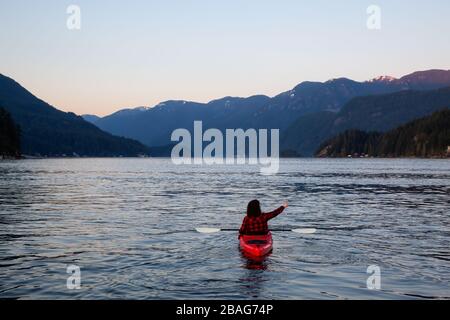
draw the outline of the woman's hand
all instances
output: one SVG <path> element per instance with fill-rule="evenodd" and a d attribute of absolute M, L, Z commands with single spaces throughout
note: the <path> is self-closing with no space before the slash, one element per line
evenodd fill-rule
<path fill-rule="evenodd" d="M 282 206 L 285 208 L 289 207 L 288 206 L 288 201 L 287 200 L 285 201 L 284 202 Z"/>

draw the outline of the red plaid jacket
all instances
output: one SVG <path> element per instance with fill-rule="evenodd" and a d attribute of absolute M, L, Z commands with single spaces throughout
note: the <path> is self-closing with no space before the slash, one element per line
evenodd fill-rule
<path fill-rule="evenodd" d="M 286 207 L 282 206 L 277 209 L 271 212 L 267 213 L 263 213 L 257 217 L 250 217 L 246 216 L 243 221 L 242 225 L 239 232 L 242 235 L 263 235 L 269 233 L 268 224 L 268 220 L 272 219 L 281 213 Z"/>

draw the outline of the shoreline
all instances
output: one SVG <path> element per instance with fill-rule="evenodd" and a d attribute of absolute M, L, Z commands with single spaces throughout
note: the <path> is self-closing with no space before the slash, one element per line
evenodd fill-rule
<path fill-rule="evenodd" d="M 97 156 L 75 157 L 66 157 L 50 156 L 46 157 L 30 156 L 22 156 L 20 157 L 0 157 L 0 161 L 30 160 L 40 160 L 67 159 L 170 159 L 170 156 L 159 156 L 151 157 L 153 156 L 144 157 L 134 156 Z M 411 160 L 417 159 L 428 160 L 450 160 L 450 156 L 444 157 L 380 157 L 316 157 L 312 156 L 310 157 L 281 157 L 278 159 L 342 159 L 354 160 L 357 159 L 365 159 L 370 160 L 374 159 L 387 160 L 412 159 Z"/>

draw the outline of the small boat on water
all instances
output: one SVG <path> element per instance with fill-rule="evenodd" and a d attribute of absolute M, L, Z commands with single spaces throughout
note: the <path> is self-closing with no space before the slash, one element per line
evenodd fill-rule
<path fill-rule="evenodd" d="M 272 251 L 273 247 L 273 242 L 271 233 L 270 232 L 266 235 L 243 235 L 239 238 L 241 250 L 246 254 L 252 257 L 261 257 L 266 255 Z"/>

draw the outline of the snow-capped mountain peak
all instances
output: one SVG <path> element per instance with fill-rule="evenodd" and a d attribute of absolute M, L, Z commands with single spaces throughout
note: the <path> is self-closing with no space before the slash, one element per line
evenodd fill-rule
<path fill-rule="evenodd" d="M 142 106 L 141 107 L 137 107 L 133 109 L 136 111 L 146 111 L 151 108 L 143 106 Z"/>
<path fill-rule="evenodd" d="M 368 81 L 371 82 L 391 82 L 397 80 L 397 78 L 391 76 L 383 75 L 385 76 L 380 76 L 372 79 Z"/>

